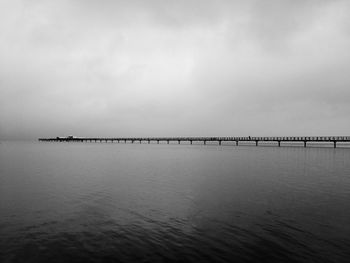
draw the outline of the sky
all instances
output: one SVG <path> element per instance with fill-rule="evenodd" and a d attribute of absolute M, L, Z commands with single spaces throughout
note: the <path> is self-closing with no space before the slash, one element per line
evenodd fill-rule
<path fill-rule="evenodd" d="M 71 135 L 120 137 L 143 136 L 295 136 L 350 135 L 350 1 L 346 0 L 182 0 L 56 0 L 0 0 L 0 139 L 31 139 Z"/>

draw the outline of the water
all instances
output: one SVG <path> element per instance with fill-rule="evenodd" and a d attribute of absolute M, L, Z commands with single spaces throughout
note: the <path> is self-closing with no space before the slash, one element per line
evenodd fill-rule
<path fill-rule="evenodd" d="M 269 147 L 196 145 L 73 143 L 1 142 L 0 150 L 0 262 L 231 262 L 350 262 L 350 149 L 338 148 Z"/>

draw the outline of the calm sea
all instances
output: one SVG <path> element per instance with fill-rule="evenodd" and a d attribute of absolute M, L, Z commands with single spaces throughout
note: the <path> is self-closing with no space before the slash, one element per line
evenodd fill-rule
<path fill-rule="evenodd" d="M 325 148 L 232 146 L 159 144 L 72 143 L 0 142 L 0 262 L 350 262 L 350 148 Z"/>

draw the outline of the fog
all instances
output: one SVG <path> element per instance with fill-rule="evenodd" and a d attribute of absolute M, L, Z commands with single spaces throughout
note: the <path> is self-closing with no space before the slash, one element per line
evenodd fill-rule
<path fill-rule="evenodd" d="M 266 136 L 350 135 L 350 17 L 350 1 L 291 1 L 276 0 L 266 1 L 150 0 L 146 1 L 70 0 L 49 1 L 45 0 L 0 0 L 0 139 L 31 139 L 69 135 L 86 136 Z"/>

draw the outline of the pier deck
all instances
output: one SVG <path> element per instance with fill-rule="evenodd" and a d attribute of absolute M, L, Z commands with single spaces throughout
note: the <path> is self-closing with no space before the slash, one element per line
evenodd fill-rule
<path fill-rule="evenodd" d="M 342 142 L 350 142 L 350 136 L 325 136 L 289 137 L 248 137 L 128 137 L 112 138 L 90 137 L 67 137 L 45 138 L 39 138 L 38 141 L 55 142 L 110 142 L 115 143 L 125 142 L 123 143 L 132 142 L 130 143 L 139 142 L 146 142 L 148 143 L 155 142 L 159 144 L 159 142 L 167 142 L 168 144 L 171 142 L 176 142 L 179 144 L 182 142 L 188 142 L 191 144 L 194 142 L 202 142 L 205 144 L 208 142 L 217 142 L 220 146 L 224 142 L 234 142 L 238 146 L 240 142 L 253 142 L 257 147 L 259 144 L 259 142 L 274 142 L 280 147 L 282 142 L 302 142 L 305 148 L 308 142 L 325 142 L 332 143 L 334 148 L 337 148 L 337 143 Z"/>

